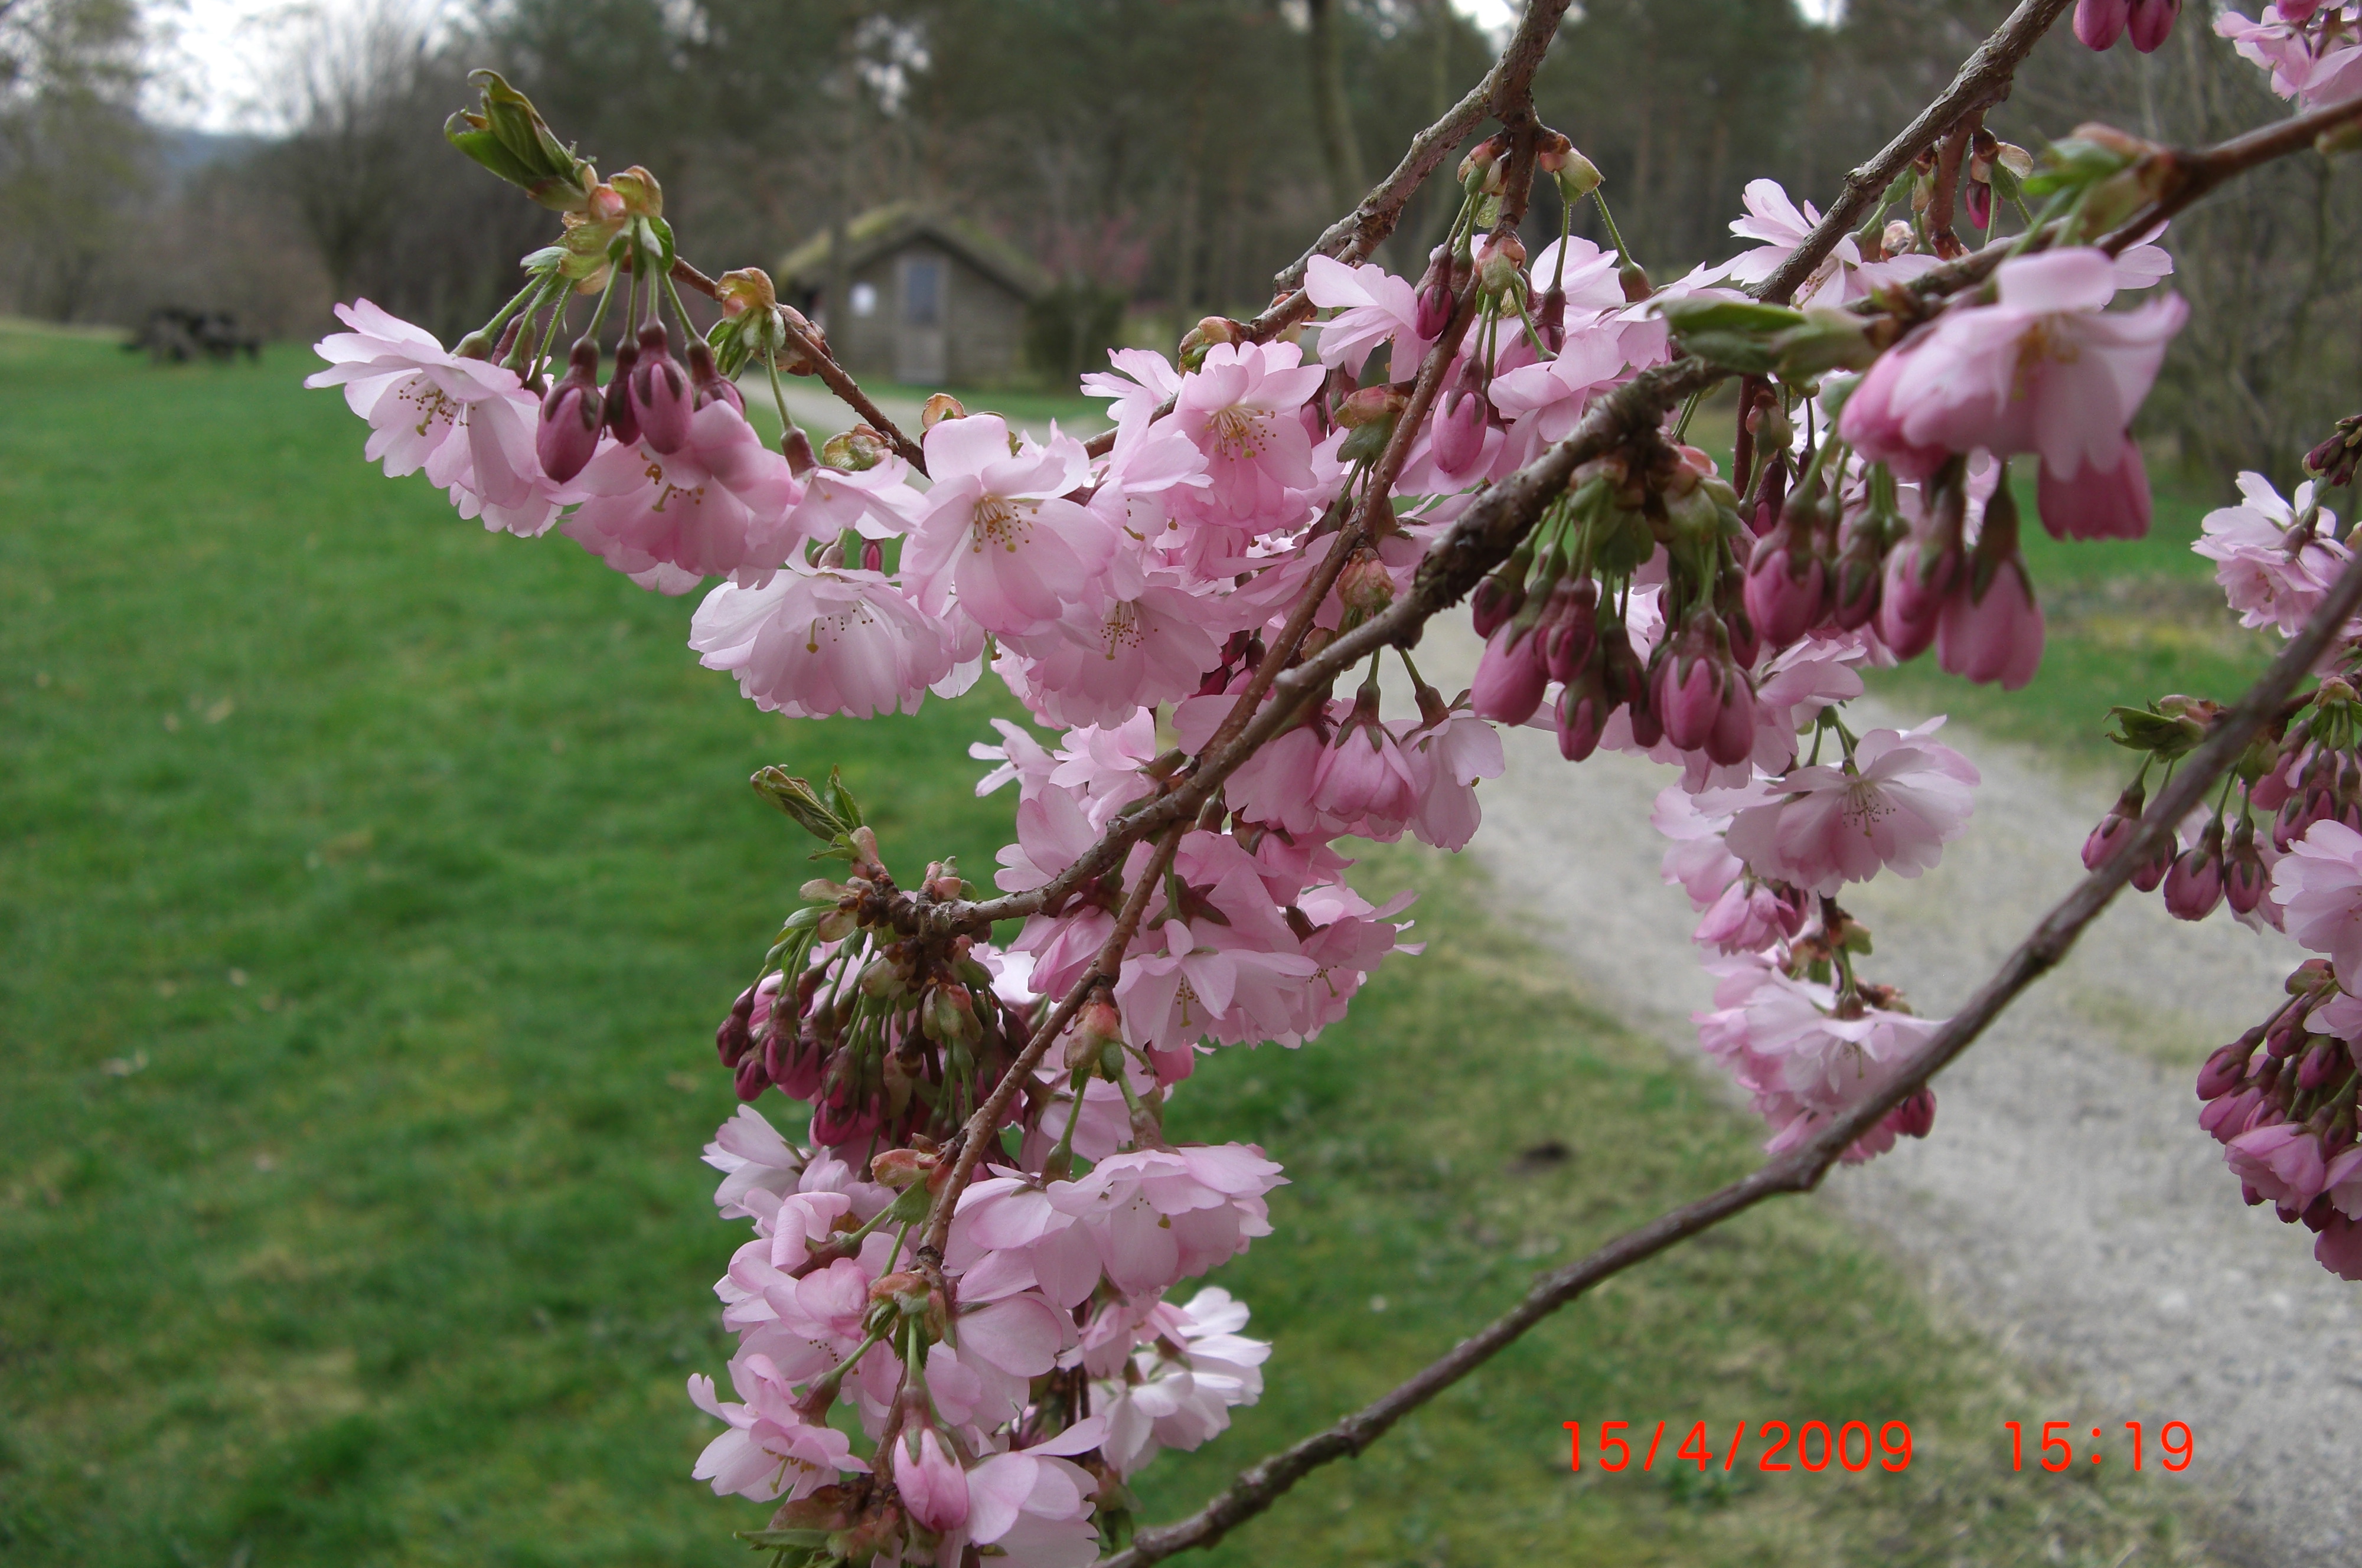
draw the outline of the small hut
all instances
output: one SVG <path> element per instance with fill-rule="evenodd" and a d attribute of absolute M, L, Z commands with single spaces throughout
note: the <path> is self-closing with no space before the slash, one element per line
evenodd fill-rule
<path fill-rule="evenodd" d="M 778 268 L 780 293 L 822 323 L 835 357 L 852 372 L 918 385 L 988 385 L 1010 381 L 1019 370 L 1028 304 L 1048 289 L 1048 279 L 1029 258 L 971 224 L 901 202 L 867 211 L 844 226 L 845 251 L 841 270 L 831 257 L 831 237 L 826 232 L 788 253 Z M 846 296 L 842 307 L 826 297 L 833 277 L 842 275 Z"/>

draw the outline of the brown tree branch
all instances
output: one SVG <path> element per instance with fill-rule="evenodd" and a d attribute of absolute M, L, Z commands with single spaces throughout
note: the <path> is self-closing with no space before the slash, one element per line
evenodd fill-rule
<path fill-rule="evenodd" d="M 1337 1459 L 1356 1455 L 1404 1417 L 1471 1372 L 1560 1309 L 1608 1278 L 1773 1196 L 1814 1190 L 1849 1145 L 1972 1044 L 2014 999 L 2065 956 L 2147 856 L 2169 840 L 2178 825 L 2267 724 L 2362 602 L 2362 559 L 2348 565 L 2303 631 L 2190 756 L 2145 815 L 2140 832 L 2050 911 L 1978 991 L 1905 1063 L 1893 1084 L 1822 1128 L 1807 1143 L 1713 1194 L 1660 1216 L 1565 1267 L 1539 1275 L 1517 1306 L 1379 1399 L 1244 1471 L 1198 1512 L 1178 1522 L 1139 1531 L 1126 1549 L 1101 1562 L 1098 1568 L 1137 1568 L 1214 1541 L 1267 1507 L 1306 1474 Z"/>
<path fill-rule="evenodd" d="M 923 449 L 897 426 L 834 359 L 824 339 L 801 330 L 800 313 L 781 317 L 792 342 L 811 364 L 818 378 L 868 425 L 889 441 L 898 454 L 922 474 L 926 472 Z M 685 260 L 676 257 L 670 273 L 678 281 L 713 299 L 720 299 L 718 285 Z"/>
<path fill-rule="evenodd" d="M 2362 120 L 2362 97 L 2316 109 L 2198 150 L 2166 149 L 2158 157 L 2159 191 L 2148 204 L 2099 243 L 2113 256 L 2229 181 L 2262 164 L 2311 148 L 2324 135 Z"/>
<path fill-rule="evenodd" d="M 2006 97 L 2017 65 L 2071 4 L 2071 0 L 2025 0 L 1963 63 L 1950 84 L 1871 160 L 1849 172 L 1839 196 L 1802 244 L 1756 292 L 1757 298 L 1782 304 L 1787 303 L 1889 186 L 1966 114 L 1986 109 Z"/>

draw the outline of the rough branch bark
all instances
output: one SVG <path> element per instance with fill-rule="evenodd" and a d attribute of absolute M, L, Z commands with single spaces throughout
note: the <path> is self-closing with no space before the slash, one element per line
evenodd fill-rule
<path fill-rule="evenodd" d="M 1773 1196 L 1813 1190 L 1855 1140 L 1969 1047 L 2019 995 L 2062 959 L 2150 852 L 2165 842 L 2280 707 L 2362 602 L 2362 559 L 2349 564 L 2304 630 L 2187 759 L 2145 815 L 2141 831 L 2049 911 L 1980 989 L 1905 1065 L 1894 1084 L 1828 1124 L 1805 1144 L 1713 1194 L 1667 1212 L 1565 1267 L 1539 1275 L 1516 1307 L 1376 1401 L 1251 1467 L 1196 1514 L 1173 1524 L 1141 1530 L 1127 1549 L 1101 1561 L 1098 1568 L 1141 1568 L 1184 1551 L 1209 1544 L 1267 1507 L 1306 1474 L 1337 1459 L 1356 1455 L 1407 1414 L 1461 1379 L 1552 1313 L 1606 1279 Z"/>
<path fill-rule="evenodd" d="M 1758 290 L 1758 298 L 1785 304 L 1898 176 L 1966 114 L 1989 108 L 2007 96 L 2016 67 L 2070 6 L 2072 0 L 2025 0 L 1963 63 L 1949 86 L 1871 160 L 1849 172 L 1840 195 L 1807 237 Z"/>

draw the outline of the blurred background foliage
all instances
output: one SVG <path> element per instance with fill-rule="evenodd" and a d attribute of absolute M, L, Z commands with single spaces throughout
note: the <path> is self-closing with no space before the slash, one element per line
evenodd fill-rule
<path fill-rule="evenodd" d="M 333 299 L 360 293 L 455 336 L 507 294 L 515 258 L 545 237 L 543 216 L 448 152 L 438 133 L 474 65 L 502 68 L 604 170 L 641 163 L 658 172 L 691 254 L 710 270 L 759 263 L 878 203 L 911 198 L 979 223 L 1031 253 L 1060 283 L 1029 332 L 1036 373 L 1064 383 L 1111 337 L 1166 346 L 1197 315 L 1259 308 L 1272 275 L 1485 69 L 1493 43 L 1445 0 L 463 0 L 429 27 L 399 0 L 290 13 L 260 115 L 279 134 L 219 138 L 162 128 L 140 118 L 143 38 L 159 25 L 132 0 L 25 0 L 0 12 L 0 182 L 13 210 L 0 293 L 19 315 L 130 324 L 158 303 L 229 308 L 274 337 L 312 333 Z M 1935 91 L 2007 6 L 2000 0 L 1849 0 L 1833 25 L 1810 21 L 1791 0 L 1592 0 L 1573 10 L 1538 83 L 1542 110 L 1599 164 L 1631 242 L 1659 279 L 1730 252 L 1744 183 L 1769 174 L 1801 200 L 1821 199 Z M 2287 480 L 2301 450 L 2362 398 L 2362 248 L 2354 204 L 2333 202 L 2326 161 L 2292 159 L 2217 196 L 2169 236 L 2194 313 L 2147 414 L 2147 432 L 2213 474 L 2258 466 Z M 2034 149 L 2091 116 L 2163 140 L 2214 139 L 2284 112 L 2210 28 L 2201 2 L 2157 55 L 2085 52 L 2062 31 L 2040 48 L 1993 124 Z M 1448 216 L 1448 190 L 1425 194 L 1382 259 L 1412 273 Z M 1530 220 L 1538 240 L 1560 220 L 1547 194 Z"/>

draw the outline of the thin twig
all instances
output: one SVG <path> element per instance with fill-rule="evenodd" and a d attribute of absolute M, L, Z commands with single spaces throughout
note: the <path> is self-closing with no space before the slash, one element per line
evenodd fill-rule
<path fill-rule="evenodd" d="M 2169 150 L 2162 155 L 2167 174 L 2160 193 L 2144 209 L 2099 243 L 2114 256 L 2231 179 L 2271 160 L 2312 148 L 2321 136 L 2362 118 L 2362 97 L 2319 108 L 2196 151 Z"/>
<path fill-rule="evenodd" d="M 1145 1529 L 1098 1568 L 1141 1568 L 1183 1551 L 1210 1544 L 1270 1505 L 1306 1474 L 1334 1460 L 1358 1454 L 1406 1415 L 1464 1376 L 1543 1320 L 1605 1280 L 1773 1196 L 1812 1191 L 1854 1142 L 1968 1048 L 2018 996 L 2063 958 L 2147 856 L 2169 840 L 2176 827 L 2266 725 L 2362 602 L 2362 559 L 2348 564 L 2307 626 L 2239 702 L 2220 718 L 2144 816 L 2141 831 L 2048 912 L 2002 966 L 1902 1068 L 1890 1086 L 1823 1127 L 1805 1143 L 1712 1195 L 1669 1211 L 1561 1269 L 1540 1275 L 1517 1306 L 1374 1403 L 1247 1469 L 1196 1514 L 1173 1524 Z"/>
<path fill-rule="evenodd" d="M 922 474 L 926 472 L 923 451 L 869 398 L 852 375 L 836 361 L 824 340 L 801 329 L 800 312 L 782 315 L 781 321 L 795 347 L 812 366 L 819 379 L 869 425 L 890 442 L 896 452 Z M 709 297 L 719 300 L 718 284 L 685 260 L 676 258 L 671 269 L 672 277 Z"/>
<path fill-rule="evenodd" d="M 2068 7 L 2072 0 L 2026 0 L 1964 61 L 1949 86 L 1877 156 L 1848 175 L 1842 193 L 1808 236 L 1756 292 L 1758 298 L 1785 304 L 1889 186 L 1966 113 L 1989 108 L 2007 96 L 2016 67 Z"/>

